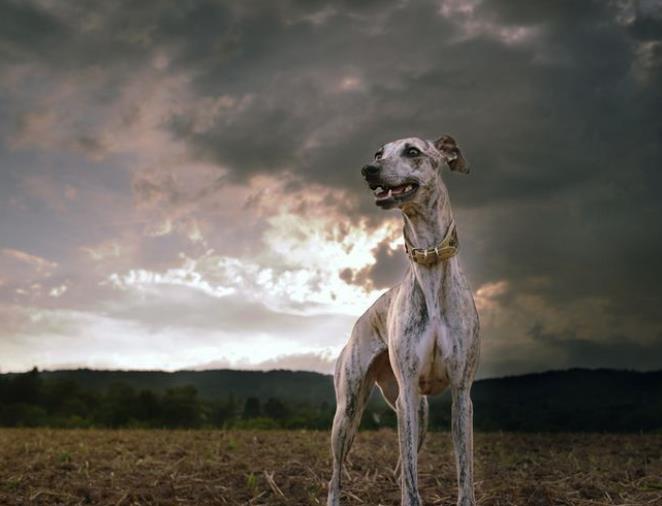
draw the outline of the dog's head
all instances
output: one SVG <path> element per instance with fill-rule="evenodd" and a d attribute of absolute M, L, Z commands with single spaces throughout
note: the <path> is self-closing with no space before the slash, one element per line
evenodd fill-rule
<path fill-rule="evenodd" d="M 454 139 L 446 135 L 433 142 L 418 138 L 409 138 L 397 140 L 384 145 L 375 153 L 374 160 L 362 168 L 362 174 L 375 196 L 375 203 L 383 209 L 389 209 L 415 202 L 423 203 L 439 188 L 444 188 L 441 178 L 441 167 L 445 164 L 454 172 L 469 173 L 469 167 Z"/>

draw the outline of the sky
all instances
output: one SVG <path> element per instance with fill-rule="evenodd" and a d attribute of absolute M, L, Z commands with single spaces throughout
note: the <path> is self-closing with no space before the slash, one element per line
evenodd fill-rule
<path fill-rule="evenodd" d="M 357 317 L 387 288 L 397 283 L 406 268 L 399 211 L 378 209 L 359 172 L 381 144 L 403 137 L 453 135 L 473 168 L 469 176 L 445 172 L 461 243 L 460 259 L 472 286 L 481 321 L 481 378 L 572 367 L 608 367 L 646 370 L 662 368 L 662 226 L 662 1 L 577 1 L 472 0 L 329 2 L 320 0 L 258 1 L 0 1 L 0 372 L 81 367 L 134 369 L 283 368 L 329 372 Z"/>

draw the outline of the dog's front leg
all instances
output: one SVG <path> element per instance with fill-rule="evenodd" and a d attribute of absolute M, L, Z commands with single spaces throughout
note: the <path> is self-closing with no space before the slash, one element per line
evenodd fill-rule
<path fill-rule="evenodd" d="M 470 394 L 470 386 L 464 386 L 452 387 L 452 435 L 456 459 L 458 487 L 458 506 L 475 506 L 476 502 L 474 496 L 473 473 L 473 409 Z"/>
<path fill-rule="evenodd" d="M 402 467 L 401 476 L 402 506 L 420 506 L 422 502 L 418 491 L 417 472 L 418 449 L 420 434 L 420 426 L 423 422 L 420 418 L 421 395 L 418 391 L 415 379 L 404 376 L 399 385 L 399 394 L 396 404 L 397 410 L 399 443 Z"/>

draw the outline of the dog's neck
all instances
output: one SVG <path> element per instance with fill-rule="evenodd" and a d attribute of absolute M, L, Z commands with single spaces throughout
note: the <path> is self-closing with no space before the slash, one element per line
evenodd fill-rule
<path fill-rule="evenodd" d="M 404 221 L 404 233 L 411 246 L 417 248 L 430 248 L 440 243 L 444 238 L 453 222 L 452 210 L 447 192 L 439 189 L 427 203 L 410 206 L 401 209 Z M 457 256 L 426 266 L 410 260 L 410 271 L 413 283 L 419 287 L 424 295 L 428 313 L 433 318 L 444 313 L 443 307 L 447 304 L 447 295 L 452 278 L 461 275 Z"/>
<path fill-rule="evenodd" d="M 446 236 L 453 221 L 453 216 L 449 198 L 447 192 L 440 189 L 425 203 L 415 203 L 402 208 L 401 210 L 404 222 L 404 235 L 413 248 L 433 248 L 441 243 Z"/>

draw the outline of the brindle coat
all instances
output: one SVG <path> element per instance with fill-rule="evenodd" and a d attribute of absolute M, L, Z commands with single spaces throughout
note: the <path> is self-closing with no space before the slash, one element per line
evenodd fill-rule
<path fill-rule="evenodd" d="M 342 466 L 351 446 L 366 402 L 375 382 L 379 386 L 386 401 L 397 412 L 401 470 L 402 505 L 413 506 L 422 504 L 417 485 L 417 459 L 426 431 L 428 412 L 427 395 L 436 394 L 450 386 L 452 394 L 452 438 L 456 457 L 459 506 L 475 505 L 473 482 L 473 428 L 470 390 L 478 364 L 479 352 L 479 321 L 470 287 L 463 273 L 458 256 L 428 266 L 411 262 L 402 282 L 382 295 L 356 322 L 349 341 L 338 358 L 334 380 L 337 404 L 332 433 L 333 471 L 329 485 L 328 506 L 339 505 Z M 414 183 L 417 188 L 411 195 L 378 200 L 377 204 L 384 208 L 400 208 L 404 221 L 404 232 L 411 245 L 418 248 L 433 247 L 441 242 L 454 220 L 447 191 L 441 176 L 441 168 L 444 163 L 453 171 L 468 172 L 466 163 L 454 140 L 445 136 L 435 142 L 414 138 L 402 139 L 384 145 L 362 172 L 371 186 L 396 187 L 405 183 Z"/>

